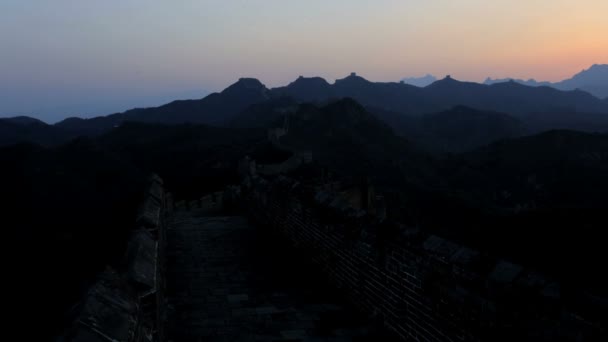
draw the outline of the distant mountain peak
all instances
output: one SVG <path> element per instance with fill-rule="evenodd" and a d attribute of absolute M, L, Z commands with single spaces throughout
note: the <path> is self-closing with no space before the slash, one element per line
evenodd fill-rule
<path fill-rule="evenodd" d="M 524 87 L 539 87 L 520 82 L 517 80 L 511 79 L 503 82 L 491 83 L 486 85 L 499 89 L 515 89 Z"/>
<path fill-rule="evenodd" d="M 451 84 L 462 83 L 462 82 L 454 78 L 450 75 L 446 75 L 443 79 L 439 80 L 436 82 L 434 83 L 447 83 Z"/>
<path fill-rule="evenodd" d="M 594 64 L 586 71 L 597 70 L 608 70 L 608 64 Z"/>
<path fill-rule="evenodd" d="M 490 85 L 498 83 L 503 83 L 511 81 L 525 85 L 534 87 L 547 86 L 566 91 L 571 91 L 577 89 L 590 93 L 599 98 L 603 98 L 608 96 L 608 64 L 594 64 L 587 69 L 584 69 L 570 78 L 554 83 L 543 81 L 536 81 L 535 79 L 531 78 L 527 80 L 510 78 L 497 79 L 493 79 L 489 77 L 484 81 L 484 84 Z"/>
<path fill-rule="evenodd" d="M 227 90 L 233 88 L 238 88 L 257 89 L 266 89 L 266 86 L 256 78 L 241 78 L 236 82 L 224 90 Z"/>
<path fill-rule="evenodd" d="M 330 84 L 323 78 L 321 77 L 309 77 L 299 76 L 297 79 L 287 86 L 292 86 L 296 85 L 300 86 L 301 85 L 321 85 L 325 86 Z"/>
<path fill-rule="evenodd" d="M 35 124 L 40 125 L 48 125 L 42 121 L 38 119 L 26 116 L 14 116 L 16 117 L 0 118 L 0 120 L 4 120 L 15 124 L 24 125 L 31 125 Z"/>
<path fill-rule="evenodd" d="M 426 74 L 425 76 L 419 77 L 411 77 L 403 78 L 400 83 L 408 84 L 420 87 L 425 87 L 431 84 L 436 81 L 438 81 L 436 77 L 430 74 Z"/>
<path fill-rule="evenodd" d="M 245 94 L 248 94 L 265 98 L 269 98 L 269 91 L 267 87 L 257 79 L 253 78 L 240 78 L 238 81 L 222 91 L 220 94 L 230 96 L 241 96 Z"/>
<path fill-rule="evenodd" d="M 584 69 L 579 73 L 573 76 L 572 79 L 577 79 L 581 78 L 587 80 L 587 79 L 595 81 L 600 81 L 603 83 L 608 83 L 608 64 L 594 64 L 588 69 Z M 566 80 L 562 82 L 569 81 Z"/>
<path fill-rule="evenodd" d="M 434 88 L 448 86 L 453 86 L 462 83 L 464 83 L 451 77 L 451 75 L 447 75 L 442 79 L 434 82 L 427 87 Z"/>
<path fill-rule="evenodd" d="M 348 76 L 342 79 L 340 79 L 336 80 L 336 83 L 345 83 L 345 82 L 350 84 L 353 83 L 371 83 L 371 82 L 355 73 L 356 72 L 351 72 Z"/>

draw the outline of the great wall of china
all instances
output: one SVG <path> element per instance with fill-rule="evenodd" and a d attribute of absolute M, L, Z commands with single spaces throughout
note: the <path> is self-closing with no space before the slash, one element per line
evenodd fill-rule
<path fill-rule="evenodd" d="M 379 322 L 380 327 L 367 325 L 366 333 L 339 326 L 326 333 L 345 341 L 354 336 L 377 336 L 387 330 L 383 338 L 418 341 L 471 341 L 492 340 L 499 334 L 506 340 L 524 330 L 540 341 L 566 335 L 574 339 L 603 335 L 602 322 L 585 316 L 577 308 L 603 310 L 591 306 L 594 301 L 581 293 L 576 304 L 564 303 L 558 281 L 506 260 L 491 258 L 477 251 L 414 228 L 403 227 L 385 220 L 379 209 L 374 213 L 361 203 L 372 200 L 369 191 L 360 191 L 357 205 L 320 183 L 308 184 L 280 175 L 257 175 L 255 166 L 245 165 L 242 184 L 229 187 L 223 192 L 205 195 L 200 200 L 174 203 L 171 195 L 165 193 L 159 177 L 152 178 L 126 253 L 124 269 L 104 271 L 75 311 L 74 322 L 61 341 L 290 340 L 302 340 L 319 337 L 319 323 L 330 314 L 348 316 L 344 305 L 353 305 L 364 322 Z M 276 289 L 257 276 L 267 266 L 274 271 L 267 277 L 304 277 L 287 264 L 270 265 L 286 251 L 308 261 L 327 281 L 324 285 L 343 295 L 347 303 L 303 304 L 293 285 Z M 259 247 L 249 247 L 261 235 L 273 238 Z M 261 261 L 250 261 L 265 253 L 274 253 Z"/>

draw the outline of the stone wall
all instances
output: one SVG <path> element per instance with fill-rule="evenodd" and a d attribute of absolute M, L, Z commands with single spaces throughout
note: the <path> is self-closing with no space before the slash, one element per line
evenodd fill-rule
<path fill-rule="evenodd" d="M 118 270 L 108 268 L 100 275 L 74 310 L 72 323 L 59 341 L 126 341 L 130 342 L 151 341 L 164 341 L 164 324 L 166 316 L 165 294 L 165 255 L 166 227 L 165 216 L 167 208 L 167 197 L 163 188 L 163 182 L 157 175 L 149 178 L 149 185 L 138 213 L 135 228 L 131 235 L 124 261 L 124 267 Z"/>
<path fill-rule="evenodd" d="M 342 201 L 306 188 L 295 181 L 282 177 L 272 182 L 257 178 L 246 196 L 250 217 L 263 227 L 271 229 L 283 235 L 302 253 L 307 255 L 320 266 L 333 284 L 338 287 L 365 311 L 383 321 L 385 325 L 405 340 L 423 341 L 534 340 L 591 340 L 605 335 L 605 327 L 602 322 L 586 317 L 580 312 L 564 304 L 558 283 L 533 271 L 504 260 L 498 260 L 434 235 L 427 235 L 416 229 L 399 229 L 387 222 L 381 223 L 356 211 L 333 205 Z"/>

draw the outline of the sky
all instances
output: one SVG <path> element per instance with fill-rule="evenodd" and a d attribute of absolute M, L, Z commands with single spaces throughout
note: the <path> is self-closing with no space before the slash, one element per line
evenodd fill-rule
<path fill-rule="evenodd" d="M 256 77 L 269 87 L 285 85 L 299 76 L 320 76 L 332 81 L 354 71 L 371 81 L 396 81 L 407 76 L 421 76 L 429 73 L 442 77 L 449 74 L 456 79 L 481 81 L 487 77 L 498 78 L 507 77 L 553 81 L 565 79 L 596 63 L 608 63 L 608 0 L 305 0 L 103 0 L 1 0 L 0 5 L 0 116 L 28 115 L 52 122 L 71 116 L 89 117 L 123 111 L 130 108 L 160 105 L 174 99 L 201 98 L 210 92 L 220 91 L 241 77 Z"/>

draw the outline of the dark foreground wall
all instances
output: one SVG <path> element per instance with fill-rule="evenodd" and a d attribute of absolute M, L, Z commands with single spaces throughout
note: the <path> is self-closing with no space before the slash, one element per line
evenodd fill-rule
<path fill-rule="evenodd" d="M 152 176 L 144 200 L 140 208 L 135 228 L 132 233 L 122 267 L 117 270 L 107 269 L 99 275 L 98 280 L 91 286 L 82 300 L 74 309 L 72 323 L 59 341 L 78 341 L 85 342 L 120 341 L 129 342 L 152 341 L 164 341 L 164 322 L 166 317 L 164 292 L 165 286 L 165 250 L 167 197 L 164 192 L 161 178 Z"/>
<path fill-rule="evenodd" d="M 605 321 L 595 316 L 584 316 L 589 312 L 606 312 L 594 300 L 579 295 L 574 303 L 565 300 L 558 283 L 533 271 L 507 261 L 494 259 L 436 236 L 425 235 L 417 230 L 396 230 L 390 224 L 378 222 L 355 211 L 338 208 L 339 200 L 321 192 L 305 188 L 295 181 L 283 178 L 270 182 L 257 178 L 245 196 L 250 215 L 261 227 L 272 229 L 286 237 L 301 253 L 305 253 L 319 265 L 334 284 L 340 288 L 363 310 L 376 317 L 405 340 L 430 341 L 596 340 L 605 337 Z"/>

